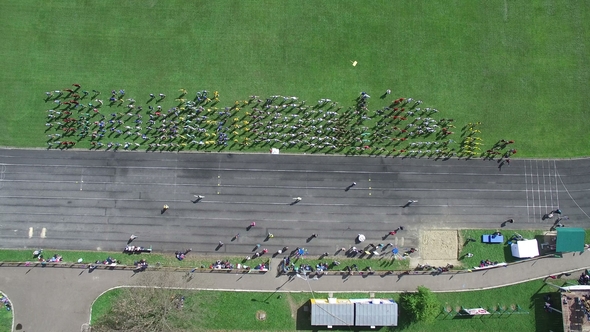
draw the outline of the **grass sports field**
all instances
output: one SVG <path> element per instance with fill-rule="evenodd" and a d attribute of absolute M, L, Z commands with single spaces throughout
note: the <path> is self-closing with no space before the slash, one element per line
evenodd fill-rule
<path fill-rule="evenodd" d="M 562 331 L 561 315 L 556 312 L 548 313 L 543 310 L 544 295 L 550 295 L 559 309 L 559 296 L 555 288 L 544 284 L 543 280 L 536 280 L 520 284 L 482 291 L 444 293 L 434 293 L 440 304 L 441 312 L 433 324 L 415 323 L 408 321 L 408 315 L 400 308 L 398 327 L 393 328 L 385 327 L 375 329 L 375 331 L 533 331 Z M 183 309 L 191 314 L 191 320 L 182 321 L 187 329 L 223 331 L 235 330 L 246 331 L 294 331 L 314 330 L 310 324 L 310 314 L 303 307 L 309 304 L 309 298 L 326 298 L 327 294 L 294 293 L 280 294 L 272 293 L 228 292 L 176 290 L 170 290 L 171 295 L 182 295 L 187 297 Z M 102 318 L 125 293 L 126 289 L 117 289 L 105 293 L 96 300 L 92 308 L 92 324 L 98 324 Z M 466 308 L 484 307 L 494 313 L 498 308 L 506 313 L 476 318 L 466 317 L 455 317 L 447 312 L 459 311 L 462 306 Z M 367 293 L 332 294 L 337 298 L 367 298 Z M 376 293 L 375 298 L 392 298 L 398 302 L 399 293 Z M 268 315 L 266 321 L 257 321 L 256 314 L 260 309 Z M 345 327 L 335 327 L 333 331 L 351 331 L 352 329 Z M 516 305 L 523 310 L 519 313 L 512 313 Z M 564 279 L 552 283 L 560 286 L 565 284 Z"/>
<path fill-rule="evenodd" d="M 172 107 L 179 89 L 186 88 L 191 97 L 199 90 L 220 91 L 220 108 L 233 106 L 236 100 L 247 100 L 249 95 L 269 96 L 273 95 L 296 96 L 311 103 L 328 97 L 345 108 L 353 105 L 361 90 L 372 94 L 369 110 L 385 107 L 388 101 L 401 97 L 413 97 L 438 110 L 437 118 L 453 118 L 458 129 L 466 123 L 482 121 L 480 137 L 487 148 L 500 139 L 515 140 L 519 156 L 560 157 L 590 155 L 587 106 L 586 92 L 590 89 L 589 49 L 585 40 L 590 28 L 590 9 L 583 2 L 569 1 L 384 1 L 298 1 L 294 2 L 274 1 L 55 1 L 9 0 L 1 3 L 2 35 L 0 118 L 4 129 L 0 133 L 0 146 L 45 147 L 47 112 L 53 105 L 44 102 L 45 91 L 70 88 L 73 82 L 102 92 L 102 98 L 108 100 L 112 89 L 126 89 L 126 98 L 132 97 L 145 107 L 148 93 L 164 93 L 168 95 L 164 108 Z M 378 99 L 387 89 L 393 90 L 386 100 Z M 83 142 L 75 147 L 88 148 L 90 143 Z M 259 146 L 246 150 L 269 150 Z M 297 146 L 294 151 L 306 151 Z M 345 128 L 354 128 L 355 122 Z"/>

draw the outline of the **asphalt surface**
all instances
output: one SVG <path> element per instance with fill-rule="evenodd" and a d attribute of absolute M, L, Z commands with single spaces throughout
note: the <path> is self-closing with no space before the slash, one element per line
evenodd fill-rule
<path fill-rule="evenodd" d="M 572 271 L 572 277 L 577 277 L 580 269 L 590 267 L 590 253 L 568 253 L 562 258 L 541 258 L 490 270 L 437 275 L 381 275 L 325 276 L 318 278 L 306 276 L 286 276 L 276 277 L 274 270 L 265 274 L 205 273 L 196 274 L 192 280 L 187 279 L 184 272 L 176 272 L 170 273 L 155 271 L 134 274 L 130 271 L 112 270 L 100 268 L 90 273 L 86 270 L 67 268 L 50 268 L 0 267 L 0 289 L 12 300 L 15 324 L 21 324 L 23 332 L 41 331 L 46 332 L 85 331 L 84 327 L 89 323 L 90 309 L 94 300 L 106 290 L 119 286 L 160 286 L 201 290 L 245 291 L 268 292 L 314 292 L 317 298 L 327 297 L 329 292 L 367 292 L 367 297 L 372 292 L 389 292 L 412 291 L 422 284 L 434 291 L 464 291 L 498 287 Z M 279 259 L 272 259 L 271 267 L 277 267 Z M 558 284 L 560 280 L 548 280 L 553 284 Z M 540 307 L 543 303 L 534 303 Z"/>
<path fill-rule="evenodd" d="M 406 229 L 393 240 L 397 246 L 418 247 L 418 231 L 426 229 L 449 228 L 498 228 L 508 218 L 515 218 L 514 229 L 549 229 L 554 220 L 542 220 L 543 215 L 559 207 L 570 219 L 563 222 L 568 226 L 588 227 L 588 159 L 570 160 L 515 160 L 500 168 L 496 161 L 466 160 L 442 160 L 304 155 L 161 153 L 95 152 L 0 149 L 0 247 L 105 250 L 121 250 L 131 234 L 139 235 L 136 244 L 153 246 L 154 251 L 172 251 L 189 247 L 201 253 L 214 254 L 219 240 L 226 243 L 218 251 L 233 254 L 249 253 L 257 242 L 272 250 L 288 246 L 305 246 L 312 255 L 352 245 L 357 234 L 365 234 L 368 242 L 380 242 L 383 235 L 401 225 Z M 263 275 L 202 274 L 187 283 L 179 273 L 172 286 L 230 290 L 398 291 L 414 289 L 422 283 L 434 290 L 465 290 L 499 286 L 590 266 L 587 255 L 571 254 L 563 259 L 543 259 L 500 269 L 449 276 L 323 277 L 318 280 L 286 277 L 275 278 L 274 273 Z M 15 322 L 23 325 L 22 331 L 77 331 L 87 322 L 91 302 L 103 291 L 113 286 L 142 284 L 142 280 L 124 271 L 55 269 L 1 268 L 0 289 L 10 297 L 15 309 Z M 194 203 L 193 195 L 205 195 L 204 200 Z M 302 202 L 292 205 L 293 197 L 302 197 Z M 268 231 L 276 236 L 263 243 Z M 171 206 L 168 211 L 160 213 L 164 204 Z M 253 220 L 257 225 L 250 230 L 245 230 Z M 409 199 L 419 201 L 404 208 Z M 235 242 L 230 239 L 237 233 L 242 234 Z M 313 232 L 319 237 L 306 242 Z M 354 181 L 358 185 L 344 191 Z"/>
<path fill-rule="evenodd" d="M 260 243 L 271 251 L 287 246 L 308 248 L 310 254 L 321 254 L 352 245 L 359 232 L 367 236 L 367 243 L 382 242 L 382 236 L 401 225 L 406 229 L 393 239 L 399 247 L 418 247 L 418 230 L 435 228 L 498 228 L 501 222 L 509 218 L 515 218 L 514 229 L 549 229 L 554 220 L 541 220 L 544 214 L 558 207 L 571 219 L 563 221 L 568 226 L 587 227 L 590 220 L 585 211 L 590 211 L 588 178 L 590 160 L 513 160 L 499 169 L 497 161 L 467 160 L 443 160 L 303 155 L 107 152 L 2 149 L 0 155 L 0 246 L 6 248 L 40 248 L 103 250 L 121 250 L 131 234 L 139 235 L 136 245 L 153 246 L 154 251 L 175 251 L 186 247 L 202 253 L 244 254 L 251 252 L 255 244 Z M 205 195 L 204 200 L 194 203 L 194 195 Z M 302 201 L 292 205 L 293 197 L 301 197 Z M 250 230 L 245 230 L 253 220 L 257 225 Z M 264 243 L 267 232 L 275 237 Z M 404 208 L 409 199 L 419 201 Z M 170 209 L 162 214 L 162 205 L 169 205 Z M 344 191 L 354 181 L 358 185 Z M 308 239 L 315 232 L 319 238 Z M 237 232 L 240 238 L 230 241 Z M 226 244 L 217 249 L 218 241 Z"/>

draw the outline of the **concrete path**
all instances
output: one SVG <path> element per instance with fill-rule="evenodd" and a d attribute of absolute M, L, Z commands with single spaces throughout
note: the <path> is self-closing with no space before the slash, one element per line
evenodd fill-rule
<path fill-rule="evenodd" d="M 422 284 L 434 291 L 464 291 L 500 287 L 564 272 L 576 271 L 590 266 L 590 253 L 570 253 L 561 258 L 546 258 L 528 261 L 503 268 L 455 274 L 429 275 L 412 275 L 364 276 L 356 275 L 348 277 L 338 276 L 323 276 L 318 279 L 302 277 L 275 276 L 274 271 L 262 274 L 208 273 L 197 274 L 188 282 L 184 272 L 166 273 L 166 285 L 170 287 L 235 291 L 286 292 L 397 292 L 414 290 Z M 62 268 L 26 268 L 0 268 L 0 289 L 6 293 L 13 303 L 16 324 L 22 324 L 22 331 L 44 331 L 48 332 L 79 331 L 89 320 L 91 303 L 104 291 L 117 286 L 162 286 L 157 280 L 163 279 L 163 272 L 147 272 L 134 275 L 131 271 L 122 271 L 96 270 L 90 274 L 85 270 Z M 274 259 L 271 265 L 277 266 L 279 259 Z"/>

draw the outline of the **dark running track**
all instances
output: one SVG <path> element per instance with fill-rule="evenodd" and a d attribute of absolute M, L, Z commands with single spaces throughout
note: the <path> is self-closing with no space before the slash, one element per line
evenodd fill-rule
<path fill-rule="evenodd" d="M 284 247 L 304 246 L 316 255 L 352 245 L 357 234 L 362 233 L 368 237 L 366 243 L 380 243 L 383 235 L 401 225 L 407 230 L 395 238 L 385 240 L 401 247 L 418 247 L 418 230 L 429 228 L 499 228 L 502 221 L 514 217 L 513 229 L 548 229 L 555 220 L 541 220 L 544 214 L 558 207 L 571 219 L 563 222 L 568 226 L 588 227 L 590 219 L 589 188 L 590 159 L 568 160 L 513 160 L 499 170 L 497 161 L 467 160 L 443 160 L 301 155 L 174 153 L 60 151 L 0 149 L 0 248 L 38 248 L 105 250 L 121 250 L 132 233 L 139 236 L 135 244 L 153 246 L 154 251 L 173 251 L 188 247 L 200 253 L 214 253 L 219 240 L 226 244 L 218 252 L 240 255 L 250 253 L 257 242 L 271 251 Z M 268 231 L 276 236 L 268 242 L 262 242 Z M 205 195 L 202 201 L 193 204 L 194 195 Z M 419 201 L 406 208 L 401 207 L 410 199 Z M 256 221 L 256 228 L 245 231 L 251 221 Z M 160 210 L 165 203 L 171 208 L 162 215 Z M 311 233 L 316 233 L 320 236 L 306 243 Z M 294 197 L 303 197 L 301 202 L 291 205 Z M 344 190 L 354 181 L 358 184 L 348 191 Z M 230 241 L 237 232 L 241 235 L 237 241 Z"/>

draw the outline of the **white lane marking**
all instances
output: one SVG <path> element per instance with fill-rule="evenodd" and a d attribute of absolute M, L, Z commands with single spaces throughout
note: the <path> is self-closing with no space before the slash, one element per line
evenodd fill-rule
<path fill-rule="evenodd" d="M 533 174 L 534 170 L 532 162 L 532 159 L 530 162 L 530 173 L 531 179 L 530 177 L 531 189 L 531 199 L 532 203 L 531 203 L 533 214 L 533 221 L 536 222 L 535 200 L 534 185 L 534 179 Z"/>
<path fill-rule="evenodd" d="M 565 185 L 561 177 L 561 175 L 558 175 L 558 177 L 560 181 L 566 192 L 570 198 L 578 208 L 585 215 L 590 219 L 590 215 L 587 214 L 577 202 L 573 197 L 570 192 Z"/>
<path fill-rule="evenodd" d="M 43 227 L 40 235 L 40 238 L 46 238 L 46 234 L 47 230 L 44 226 L 44 229 Z"/>
<path fill-rule="evenodd" d="M 0 188 L 2 188 L 2 181 L 5 179 L 6 165 L 3 164 L 0 169 Z"/>
<path fill-rule="evenodd" d="M 544 162 L 545 161 L 541 160 L 542 171 L 543 177 L 543 186 L 544 184 L 543 190 L 544 194 L 545 204 L 547 207 L 547 194 L 546 177 L 544 171 L 545 170 L 544 166 Z M 550 209 L 553 210 L 553 208 Z M 549 166 L 550 168 L 550 165 Z"/>
<path fill-rule="evenodd" d="M 527 221 L 530 222 L 530 218 L 529 203 L 528 186 L 526 168 L 526 162 L 522 164 L 524 164 L 524 171 L 525 189 L 527 205 Z"/>
<path fill-rule="evenodd" d="M 559 209 L 559 189 L 557 179 L 558 179 L 557 174 L 557 167 L 555 159 L 554 162 L 554 167 L 555 175 L 556 193 L 556 204 Z"/>
<path fill-rule="evenodd" d="M 29 227 L 28 237 L 31 238 L 32 238 L 33 234 L 33 227 Z"/>
<path fill-rule="evenodd" d="M 285 170 L 269 169 L 231 168 L 213 168 L 185 167 L 181 167 L 177 170 L 221 171 L 252 172 L 258 172 L 279 173 L 283 172 L 288 173 L 333 173 L 356 174 L 372 174 L 376 172 L 371 171 L 329 170 L 315 170 L 293 169 L 283 169 Z M 458 175 L 462 176 L 466 175 L 471 176 L 490 176 L 495 174 L 493 173 L 473 173 L 456 171 L 458 172 L 422 172 L 400 171 L 383 171 L 378 174 L 399 174 L 423 176 L 424 175 Z M 131 170 L 135 169 L 154 170 L 170 170 L 175 169 L 174 167 L 126 166 L 86 166 L 68 165 L 68 168 L 72 169 L 79 168 L 90 169 L 94 168 L 101 169 L 122 169 Z M 28 164 L 6 164 L 4 165 L 23 167 L 63 167 L 63 165 L 50 165 Z M 520 176 L 518 175 L 507 175 L 510 176 Z M 54 181 L 58 183 L 62 181 Z"/>
<path fill-rule="evenodd" d="M 537 182 L 537 186 L 538 198 L 539 208 L 540 214 L 538 215 L 543 216 L 544 214 L 542 208 L 541 196 L 540 183 L 539 172 L 539 168 L 538 161 L 536 161 L 536 165 L 537 171 L 536 170 Z M 547 210 L 546 206 L 545 209 L 546 210 Z"/>
<path fill-rule="evenodd" d="M 553 192 L 553 187 L 551 171 L 552 171 L 551 166 L 552 168 L 551 162 L 552 161 L 548 160 L 548 170 L 549 168 L 548 175 L 549 186 L 550 198 L 550 203 L 552 207 L 556 205 L 554 205 Z"/>

